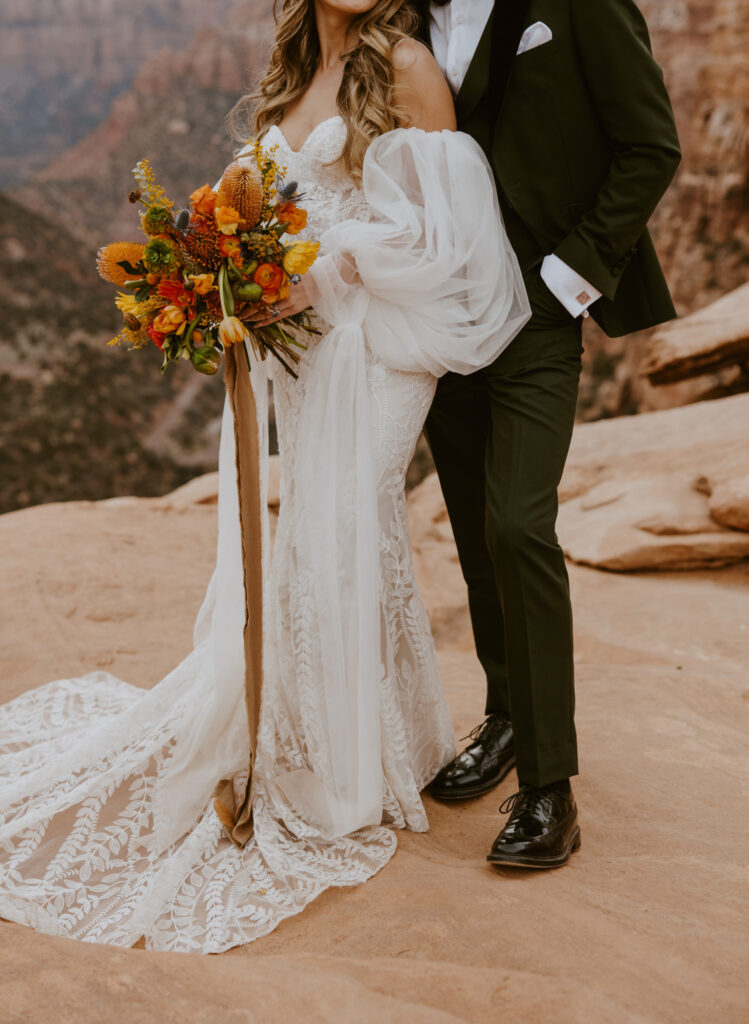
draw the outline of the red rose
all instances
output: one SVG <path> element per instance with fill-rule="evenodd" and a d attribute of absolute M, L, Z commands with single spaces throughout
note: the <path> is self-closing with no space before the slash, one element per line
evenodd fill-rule
<path fill-rule="evenodd" d="M 149 336 L 159 349 L 162 349 L 166 336 L 155 329 L 152 323 L 147 327 L 147 332 Z"/>

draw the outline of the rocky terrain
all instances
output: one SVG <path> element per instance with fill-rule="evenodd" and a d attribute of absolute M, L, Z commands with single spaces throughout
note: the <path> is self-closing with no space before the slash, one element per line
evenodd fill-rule
<path fill-rule="evenodd" d="M 394 861 L 362 888 L 328 891 L 300 915 L 251 946 L 210 958 L 114 949 L 48 937 L 0 922 L 2 1019 L 40 1024 L 181 1024 L 185 1021 L 239 1024 L 290 1019 L 398 1024 L 493 1024 L 505 1018 L 535 1024 L 553 1019 L 561 1024 L 738 1024 L 746 1018 L 745 847 L 749 633 L 749 562 L 730 567 L 682 573 L 615 574 L 572 564 L 581 773 L 574 786 L 581 813 L 582 849 L 562 871 L 527 875 L 492 869 L 483 858 L 502 821 L 496 807 L 515 787 L 514 775 L 484 799 L 451 807 L 426 799 L 431 828 L 427 834 L 402 833 Z M 163 498 L 49 504 L 0 516 L 4 629 L 0 655 L 0 700 L 48 680 L 100 668 L 150 688 L 190 651 L 192 623 L 214 563 L 216 480 L 208 475 Z M 419 583 L 433 626 L 457 737 L 464 736 L 481 717 L 484 683 L 473 650 L 465 592 L 440 492 L 431 476 L 410 495 L 410 518 Z M 575 508 L 576 495 L 595 493 L 612 458 L 630 475 L 642 461 L 654 480 L 656 462 L 736 481 L 718 434 L 681 417 L 695 408 L 578 426 L 562 509 L 572 512 L 565 543 L 575 555 L 574 522 L 584 525 L 590 510 Z M 715 403 L 738 421 L 746 395 Z M 169 631 L 163 629 L 162 608 L 172 608 Z M 278 507 L 277 479 L 269 500 Z M 658 441 L 648 457 L 647 437 Z"/>
<path fill-rule="evenodd" d="M 742 0 L 639 0 L 650 26 L 654 52 L 663 68 L 674 107 L 684 157 L 675 179 L 652 219 L 651 228 L 680 315 L 689 314 L 744 283 L 749 276 L 749 65 L 745 57 L 749 47 L 749 6 Z M 582 381 L 580 411 L 586 420 L 678 405 L 721 390 L 729 394 L 735 381 L 735 371 L 717 371 L 702 379 L 656 387 L 639 371 L 643 355 L 650 342 L 648 332 L 619 339 L 608 339 L 592 324 L 587 334 L 588 365 Z"/>
<path fill-rule="evenodd" d="M 13 508 L 37 501 L 122 493 L 155 494 L 213 465 L 221 382 L 199 383 L 186 371 L 164 383 L 147 355 L 107 351 L 111 297 L 93 278 L 92 250 L 107 239 L 137 237 L 132 207 L 126 201 L 133 165 L 140 156 L 150 157 L 159 178 L 179 202 L 197 182 L 214 181 L 233 151 L 223 117 L 263 67 L 271 26 L 271 0 L 212 0 L 204 5 L 178 0 L 156 7 L 136 3 L 126 9 L 84 0 L 36 0 L 24 5 L 12 0 L 0 13 L 0 95 L 6 99 L 0 125 L 4 139 L 13 140 L 21 123 L 29 125 L 21 157 L 11 146 L 8 159 L 27 168 L 0 209 L 0 294 L 4 309 L 26 309 L 35 326 L 21 316 L 0 338 L 0 392 L 9 399 L 13 420 L 29 402 L 35 412 L 19 424 L 0 420 L 0 456 L 12 449 L 21 471 L 33 451 L 36 482 L 19 479 L 25 472 L 0 473 L 0 508 Z M 742 56 L 749 45 L 749 6 L 741 0 L 641 0 L 673 100 L 684 151 L 682 167 L 653 220 L 655 237 L 681 314 L 689 314 L 745 281 L 749 259 L 747 184 L 749 125 L 747 68 Z M 647 333 L 611 341 L 589 323 L 578 416 L 590 420 L 673 406 L 746 389 L 746 374 L 736 365 L 709 367 L 706 375 L 663 384 L 642 373 L 643 359 L 653 343 Z M 37 265 L 69 263 L 67 275 L 92 275 L 75 331 L 62 361 L 53 352 L 61 335 L 70 338 L 71 309 L 65 298 L 39 305 L 30 273 L 19 275 L 16 254 L 29 246 L 27 223 L 42 237 L 42 220 L 48 248 L 37 250 Z M 99 458 L 84 472 L 85 458 L 48 444 L 49 437 L 80 437 L 82 389 L 75 385 L 86 362 L 87 431 L 98 439 Z M 121 431 L 111 431 L 108 404 L 116 389 L 122 422 L 130 421 L 134 450 L 124 450 Z M 43 146 L 32 109 L 63 133 L 66 113 L 78 119 L 62 141 L 47 127 Z M 417 483 L 430 464 L 423 445 L 411 479 Z M 91 345 L 85 357 L 74 347 L 84 336 Z M 3 292 L 3 280 L 13 279 L 13 297 Z M 63 232 L 50 252 L 56 227 Z M 38 94 L 29 92 L 31 79 L 38 83 Z M 56 375 L 68 383 L 52 386 Z"/>
<path fill-rule="evenodd" d="M 118 329 L 119 317 L 113 307 L 114 289 L 98 280 L 94 260 L 95 248 L 107 241 L 139 238 L 136 215 L 126 196 L 133 184 L 131 169 L 142 155 L 150 158 L 159 180 L 181 204 L 196 185 L 215 181 L 231 157 L 232 145 L 224 126 L 226 112 L 247 87 L 264 58 L 270 15 L 270 6 L 254 2 L 233 5 L 222 26 L 201 29 L 185 50 L 156 52 L 142 63 L 129 90 L 119 96 L 95 130 L 10 195 L 0 195 L 0 305 L 10 325 L 0 338 L 0 394 L 6 414 L 0 422 L 0 509 L 5 510 L 52 499 L 98 498 L 121 493 L 157 494 L 215 465 L 217 429 L 223 394 L 221 377 L 207 379 L 180 364 L 162 378 L 157 353 L 106 348 L 106 342 Z M 157 15 L 177 17 L 176 5 Z M 39 27 L 29 21 L 26 31 L 33 36 Z M 71 18 L 84 5 L 69 4 Z M 210 4 L 202 13 L 213 21 Z"/>
<path fill-rule="evenodd" d="M 0 512 L 56 498 L 103 498 L 114 494 L 159 493 L 214 463 L 217 447 L 211 424 L 224 395 L 222 380 L 199 376 L 181 364 L 162 377 L 158 352 L 148 349 L 135 353 L 105 346 L 118 328 L 119 317 L 112 303 L 114 290 L 96 276 L 91 252 L 63 228 L 0 194 L 0 308 L 14 329 L 0 334 Z M 183 410 L 186 387 L 192 413 Z M 163 441 L 163 432 L 179 441 Z"/>

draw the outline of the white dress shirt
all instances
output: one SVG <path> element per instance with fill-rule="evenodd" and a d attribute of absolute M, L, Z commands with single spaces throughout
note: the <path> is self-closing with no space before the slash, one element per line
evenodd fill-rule
<path fill-rule="evenodd" d="M 431 38 L 434 55 L 455 95 L 459 92 L 474 54 L 494 6 L 494 0 L 451 0 L 443 6 L 431 4 Z M 541 278 L 549 289 L 573 317 L 588 316 L 587 308 L 601 296 L 601 292 L 555 255 L 545 256 L 541 268 Z"/>
<path fill-rule="evenodd" d="M 431 38 L 434 54 L 455 95 L 459 92 L 474 54 L 494 6 L 494 0 L 452 0 L 443 6 L 431 4 Z"/>

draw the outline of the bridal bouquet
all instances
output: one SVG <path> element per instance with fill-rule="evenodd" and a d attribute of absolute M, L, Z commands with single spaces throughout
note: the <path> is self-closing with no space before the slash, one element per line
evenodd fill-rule
<path fill-rule="evenodd" d="M 274 158 L 275 146 L 267 151 L 255 140 L 247 162 L 235 161 L 226 168 L 216 191 L 206 183 L 191 194 L 189 207 L 175 212 L 175 204 L 156 182 L 149 161 L 140 160 L 133 172 L 139 186 L 128 194 L 132 203 L 141 203 L 140 225 L 147 242 L 116 242 L 102 247 L 97 254 L 98 273 L 106 280 L 121 287 L 114 302 L 124 318 L 121 332 L 108 343 L 137 349 L 153 343 L 163 352 L 162 370 L 180 358 L 189 359 L 196 371 L 214 375 L 221 363 L 221 353 L 229 346 L 241 343 L 250 366 L 244 341 L 249 340 L 256 354 L 263 359 L 270 353 L 294 376 L 299 357 L 296 349 L 306 347 L 283 325 L 292 325 L 303 332 L 318 333 L 305 312 L 258 329 L 248 321 L 261 310 L 273 309 L 315 261 L 320 244 L 306 241 L 286 242 L 286 237 L 298 234 L 306 226 L 307 212 L 298 205 L 297 183 L 283 183 L 282 172 Z"/>

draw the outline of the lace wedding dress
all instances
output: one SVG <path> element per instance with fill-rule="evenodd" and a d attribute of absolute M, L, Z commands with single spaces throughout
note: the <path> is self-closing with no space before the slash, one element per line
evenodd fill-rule
<path fill-rule="evenodd" d="M 221 441 L 218 562 L 197 620 L 193 652 L 149 692 L 102 672 L 48 683 L 0 707 L 0 916 L 48 933 L 129 947 L 143 935 L 149 949 L 210 953 L 254 940 L 301 910 L 325 888 L 361 883 L 385 865 L 396 849 L 395 828 L 427 829 L 420 792 L 455 751 L 428 620 L 414 581 L 404 491 L 406 470 L 433 395 L 437 375 L 451 369 L 466 373 L 494 359 L 529 317 L 515 258 L 506 242 L 487 165 L 472 141 L 461 135 L 400 130 L 377 139 L 368 151 L 363 189 L 356 188 L 337 161 L 346 134 L 338 116 L 319 125 L 295 153 L 276 126 L 263 141 L 278 146 L 277 159 L 306 194 L 307 236 L 323 240 L 322 255 L 310 279 L 322 333 L 304 354 L 298 380 L 255 361 L 251 376 L 257 399 L 267 481 L 267 379 L 272 378 L 282 468 L 281 507 L 272 556 L 264 521 L 264 679 L 254 774 L 253 837 L 242 849 L 230 842 L 211 800 L 216 781 L 243 768 L 249 752 L 243 702 L 243 595 L 231 410 L 225 407 Z"/>

